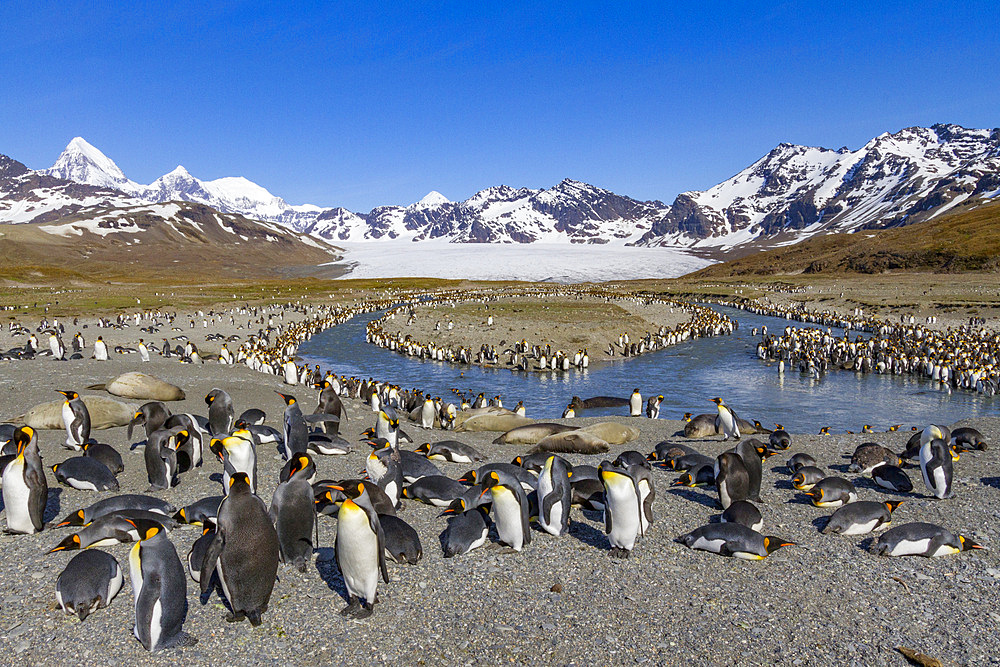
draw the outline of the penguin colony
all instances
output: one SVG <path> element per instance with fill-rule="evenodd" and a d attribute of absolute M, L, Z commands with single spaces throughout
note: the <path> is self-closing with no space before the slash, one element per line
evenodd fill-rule
<path fill-rule="evenodd" d="M 477 352 L 473 346 L 446 346 L 433 341 L 419 341 L 410 336 L 386 331 L 385 324 L 406 313 L 408 325 L 416 319 L 416 307 L 447 306 L 457 303 L 490 303 L 516 294 L 506 290 L 481 293 L 471 291 L 425 299 L 417 303 L 405 303 L 388 311 L 381 317 L 369 323 L 366 340 L 376 346 L 408 356 L 457 364 L 474 364 L 523 371 L 557 371 L 584 370 L 590 365 L 590 352 L 584 348 L 571 354 L 560 349 L 553 349 L 550 342 L 530 343 L 526 339 L 511 341 L 506 349 L 498 350 L 493 345 L 481 344 Z M 691 319 L 675 328 L 662 326 L 655 332 L 648 332 L 633 341 L 627 332 L 610 342 L 602 356 L 638 356 L 700 337 L 732 334 L 737 326 L 735 321 L 707 307 L 650 296 L 593 289 L 589 290 L 574 290 L 575 298 L 598 297 L 608 302 L 631 301 L 645 305 L 665 305 L 691 314 Z M 517 296 L 529 294 L 541 300 L 564 292 L 536 290 L 516 291 Z"/>
<path fill-rule="evenodd" d="M 184 631 L 188 574 L 206 591 L 218 586 L 228 603 L 227 621 L 262 622 L 281 562 L 303 570 L 314 549 L 312 538 L 319 515 L 337 516 L 336 561 L 349 597 L 341 613 L 361 619 L 374 613 L 379 583 L 389 581 L 386 556 L 399 563 L 416 564 L 422 555 L 420 536 L 396 514 L 404 498 L 437 506 L 448 520 L 441 539 L 444 556 L 460 556 L 487 543 L 492 530 L 514 553 L 531 547 L 532 523 L 556 538 L 568 530 L 570 505 L 603 513 L 610 556 L 627 557 L 640 546 L 654 520 L 656 477 L 663 468 L 685 472 L 674 485 L 714 486 L 723 510 L 722 521 L 695 528 L 676 540 L 691 548 L 754 561 L 792 543 L 762 533 L 766 517 L 754 503 L 760 501 L 765 458 L 791 446 L 791 437 L 781 428 L 771 433 L 767 443 L 743 439 L 738 416 L 721 398 L 715 398 L 717 430 L 737 446 L 713 458 L 685 446 L 663 442 L 647 455 L 628 450 L 612 461 L 574 466 L 561 457 L 543 452 L 491 464 L 472 448 L 457 441 L 430 443 L 407 451 L 398 415 L 404 396 L 394 385 L 356 381 L 303 370 L 295 379 L 319 390 L 317 409 L 305 415 L 292 394 L 279 395 L 285 405 L 281 430 L 266 426 L 265 406 L 237 410 L 231 396 L 219 388 L 205 397 L 207 415 L 172 415 L 166 403 L 144 403 L 128 427 L 142 426 L 146 436 L 142 454 L 152 491 L 166 492 L 216 458 L 223 471 L 220 493 L 178 510 L 166 501 L 146 494 L 112 495 L 68 515 L 55 526 L 76 530 L 51 550 L 87 549 L 72 559 L 55 583 L 56 598 L 62 609 L 83 619 L 109 604 L 123 585 L 124 570 L 112 556 L 93 549 L 118 542 L 134 542 L 127 563 L 133 594 L 135 637 L 150 651 L 194 642 Z M 953 495 L 954 460 L 961 452 L 987 449 L 981 433 L 932 425 L 914 435 L 901 455 L 858 448 L 851 466 L 888 490 L 906 491 L 902 458 L 918 460 L 927 494 L 943 500 Z M 6 428 L 2 484 L 8 531 L 31 535 L 47 529 L 41 517 L 48 486 L 38 450 L 38 432 L 25 426 Z M 816 507 L 837 508 L 822 532 L 856 536 L 887 528 L 898 502 L 860 502 L 850 480 L 824 474 L 815 461 L 802 456 L 788 460 L 788 468 L 796 474 L 810 468 L 821 472 L 798 485 Z M 86 407 L 75 390 L 64 390 L 65 448 L 84 453 L 52 468 L 58 482 L 93 491 L 115 491 L 114 473 L 121 470 L 121 453 L 92 439 Z M 363 479 L 317 481 L 319 455 L 351 453 L 353 447 L 338 432 L 347 415 L 339 398 L 363 398 L 376 414 Z M 873 554 L 941 556 L 982 547 L 966 537 L 931 523 L 911 522 L 886 531 L 872 546 Z M 258 370 L 283 376 L 278 360 L 293 353 L 296 342 L 354 312 L 331 311 L 281 332 L 270 314 L 267 325 L 234 360 L 258 359 Z M 287 462 L 269 507 L 255 494 L 258 450 L 269 443 L 278 447 Z M 202 526 L 204 534 L 187 555 L 187 575 L 168 533 L 184 522 Z M 433 461 L 480 465 L 457 479 L 440 474 Z M 105 466 L 72 463 L 77 458 Z"/>
<path fill-rule="evenodd" d="M 1000 384 L 1000 332 L 987 328 L 973 317 L 968 323 L 939 330 L 918 322 L 911 316 L 901 316 L 899 322 L 864 315 L 860 310 L 850 317 L 828 311 L 785 308 L 756 301 L 718 302 L 756 314 L 785 318 L 823 327 L 786 327 L 779 336 L 761 330 L 757 350 L 758 358 L 778 363 L 779 371 L 798 371 L 819 378 L 830 369 L 870 373 L 912 376 L 931 381 L 947 391 L 956 390 L 995 395 Z M 844 328 L 844 336 L 834 336 L 828 327 Z"/>

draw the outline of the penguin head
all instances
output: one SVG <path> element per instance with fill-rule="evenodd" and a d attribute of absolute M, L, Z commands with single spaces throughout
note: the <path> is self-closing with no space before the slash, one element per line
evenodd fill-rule
<path fill-rule="evenodd" d="M 70 514 L 61 522 L 53 527 L 59 528 L 69 526 L 83 526 L 85 522 L 85 512 L 84 508 Z"/>
<path fill-rule="evenodd" d="M 429 453 L 430 449 L 430 443 L 423 443 L 414 450 L 414 451 L 418 453 L 425 454 Z"/>
<path fill-rule="evenodd" d="M 686 472 L 678 478 L 671 485 L 678 486 L 686 486 L 691 487 L 695 486 L 693 478 L 689 472 Z"/>
<path fill-rule="evenodd" d="M 290 478 L 300 471 L 307 471 L 311 468 L 314 468 L 314 464 L 310 456 L 306 453 L 298 454 L 294 459 L 292 459 L 289 475 Z"/>
<path fill-rule="evenodd" d="M 126 519 L 126 521 L 135 527 L 138 537 L 138 541 L 142 541 L 152 539 L 163 532 L 163 526 L 158 522 L 147 519 Z"/>
<path fill-rule="evenodd" d="M 894 512 L 899 505 L 903 503 L 903 501 L 887 501 L 884 503 L 890 513 Z"/>
<path fill-rule="evenodd" d="M 683 415 L 682 420 L 686 422 L 687 422 L 691 421 L 693 414 L 694 413 L 688 412 Z"/>
<path fill-rule="evenodd" d="M 225 448 L 223 444 L 223 440 L 218 438 L 214 438 L 210 440 L 209 449 L 217 456 L 220 461 L 224 461 L 224 456 Z"/>
<path fill-rule="evenodd" d="M 213 390 L 205 396 L 204 400 L 206 404 L 211 405 L 216 398 L 217 394 L 217 390 Z"/>
<path fill-rule="evenodd" d="M 477 474 L 477 470 L 473 469 L 468 471 L 459 477 L 457 481 L 468 484 L 476 484 Z"/>
<path fill-rule="evenodd" d="M 723 404 L 723 399 L 720 397 L 716 397 L 709 400 L 714 403 L 718 406 Z"/>
<path fill-rule="evenodd" d="M 15 443 L 17 454 L 21 455 L 25 449 L 37 438 L 35 430 L 31 427 L 26 425 L 14 432 L 12 439 Z"/>
<path fill-rule="evenodd" d="M 251 493 L 251 488 L 248 474 L 244 472 L 237 472 L 230 477 L 229 482 L 229 492 L 231 495 L 235 493 Z"/>
<path fill-rule="evenodd" d="M 47 553 L 53 553 L 65 550 L 77 550 L 81 549 L 81 539 L 79 534 L 75 533 L 68 536 L 64 539 L 56 546 Z"/>
<path fill-rule="evenodd" d="M 963 536 L 959 536 L 959 541 L 961 545 L 961 551 L 976 549 L 984 549 L 987 548 Z"/>
<path fill-rule="evenodd" d="M 466 509 L 466 501 L 462 498 L 455 498 L 445 510 L 443 510 L 439 516 L 448 516 L 463 513 Z"/>
<path fill-rule="evenodd" d="M 775 423 L 775 430 L 784 430 L 784 428 L 781 424 Z"/>
<path fill-rule="evenodd" d="M 79 396 L 76 391 L 70 390 L 55 390 L 59 393 L 65 396 L 68 401 L 73 400 L 78 398 Z"/>
<path fill-rule="evenodd" d="M 285 394 L 280 392 L 275 392 L 282 397 L 286 404 L 286 406 L 290 406 L 296 403 L 296 398 L 293 396 Z"/>
<path fill-rule="evenodd" d="M 764 545 L 766 553 L 769 555 L 780 548 L 788 546 L 795 546 L 796 543 L 787 541 L 774 536 L 768 536 L 764 538 Z"/>

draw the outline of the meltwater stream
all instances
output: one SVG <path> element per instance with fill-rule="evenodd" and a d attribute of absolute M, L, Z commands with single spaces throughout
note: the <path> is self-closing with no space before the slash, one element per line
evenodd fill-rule
<path fill-rule="evenodd" d="M 1000 414 L 1000 397 L 942 390 L 939 384 L 910 377 L 831 371 L 817 381 L 790 369 L 779 375 L 776 364 L 759 361 L 755 353 L 757 339 L 751 335 L 752 328 L 766 325 L 771 333 L 802 324 L 727 308 L 717 308 L 741 324 L 735 335 L 697 339 L 635 358 L 618 358 L 593 365 L 588 370 L 547 373 L 521 372 L 418 360 L 365 343 L 366 324 L 382 313 L 365 314 L 316 335 L 300 347 L 299 354 L 309 363 L 332 369 L 336 374 L 390 381 L 404 388 L 418 388 L 447 400 L 454 400 L 453 387 L 473 396 L 483 391 L 488 398 L 499 394 L 507 408 L 523 400 L 529 418 L 544 419 L 559 418 L 571 397 L 615 396 L 627 398 L 637 386 L 644 398 L 662 393 L 661 418 L 679 419 L 685 413 L 715 413 L 710 397 L 720 396 L 745 419 L 757 419 L 770 428 L 777 421 L 793 432 L 810 433 L 828 425 L 832 432 L 860 431 L 865 423 L 882 432 L 895 424 L 904 424 L 903 430 L 933 422 L 948 424 L 969 417 Z M 627 414 L 626 408 L 585 411 L 581 416 Z"/>

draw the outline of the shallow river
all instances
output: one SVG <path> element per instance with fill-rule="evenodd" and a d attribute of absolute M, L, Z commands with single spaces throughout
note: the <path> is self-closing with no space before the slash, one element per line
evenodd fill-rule
<path fill-rule="evenodd" d="M 766 324 L 772 334 L 797 323 L 726 308 L 717 308 L 741 323 L 735 335 L 699 339 L 638 357 L 599 363 L 584 371 L 532 373 L 421 361 L 365 343 L 366 323 L 382 313 L 365 314 L 316 335 L 300 347 L 300 355 L 311 364 L 318 363 L 341 375 L 392 381 L 403 388 L 419 388 L 455 402 L 451 388 L 461 389 L 468 396 L 484 392 L 487 398 L 500 394 L 505 407 L 513 408 L 519 400 L 524 401 L 528 416 L 536 419 L 559 418 L 573 394 L 584 398 L 601 395 L 629 397 L 636 386 L 644 396 L 664 394 L 660 417 L 678 419 L 685 413 L 715 413 L 715 407 L 708 399 L 719 395 L 745 419 L 757 419 L 770 428 L 777 421 L 793 432 L 810 433 L 828 425 L 834 433 L 849 430 L 859 432 L 865 423 L 877 430 L 887 430 L 891 424 L 904 424 L 903 430 L 933 422 L 948 424 L 963 418 L 984 415 L 1000 416 L 1000 397 L 939 389 L 939 384 L 904 376 L 866 375 L 834 370 L 817 381 L 790 369 L 779 375 L 776 365 L 758 360 L 751 330 Z M 586 411 L 581 416 L 627 414 L 627 408 Z"/>

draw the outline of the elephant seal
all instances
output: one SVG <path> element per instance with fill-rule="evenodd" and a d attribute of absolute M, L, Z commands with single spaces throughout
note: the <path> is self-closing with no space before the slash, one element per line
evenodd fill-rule
<path fill-rule="evenodd" d="M 686 423 L 683 430 L 683 435 L 688 438 L 701 438 L 718 435 L 720 432 L 716 424 L 718 418 L 718 414 L 700 414 Z"/>
<path fill-rule="evenodd" d="M 82 400 L 87 407 L 90 416 L 92 429 L 99 430 L 128 425 L 135 413 L 136 407 L 102 396 L 81 396 Z M 11 422 L 28 425 L 36 429 L 60 430 L 65 428 L 62 415 L 64 400 L 58 400 L 37 405 L 33 407 L 25 413 L 11 419 Z"/>
<path fill-rule="evenodd" d="M 580 431 L 590 433 L 597 436 L 612 445 L 619 445 L 627 443 L 637 438 L 640 432 L 638 428 L 631 426 L 614 422 L 602 422 L 577 429 Z"/>
<path fill-rule="evenodd" d="M 457 432 L 500 431 L 506 432 L 518 427 L 533 424 L 534 420 L 511 413 L 509 414 L 482 414 L 471 417 L 467 419 L 459 426 L 454 429 Z"/>
<path fill-rule="evenodd" d="M 481 408 L 473 408 L 459 411 L 456 415 L 454 424 L 456 428 L 460 426 L 466 421 L 475 417 L 487 415 L 499 416 L 512 415 L 516 414 L 511 410 L 494 406 L 488 406 Z"/>
<path fill-rule="evenodd" d="M 597 436 L 582 430 L 573 430 L 548 436 L 539 441 L 531 453 L 545 452 L 558 453 L 568 453 L 591 454 L 604 453 L 609 451 L 609 443 Z"/>
<path fill-rule="evenodd" d="M 562 432 L 576 430 L 574 427 L 561 424 L 540 422 L 514 428 L 504 433 L 493 441 L 494 444 L 526 444 L 531 445 L 536 444 L 542 439 L 547 436 Z"/>
<path fill-rule="evenodd" d="M 570 402 L 573 406 L 575 410 L 581 410 L 611 407 L 629 407 L 629 399 L 616 397 L 605 396 L 601 396 L 583 399 L 578 396 L 573 396 Z"/>
<path fill-rule="evenodd" d="M 185 399 L 185 392 L 178 387 L 152 376 L 137 372 L 127 372 L 115 378 L 106 384 L 92 385 L 86 388 L 94 390 L 104 389 L 109 393 L 120 397 L 156 401 L 177 401 Z"/>

